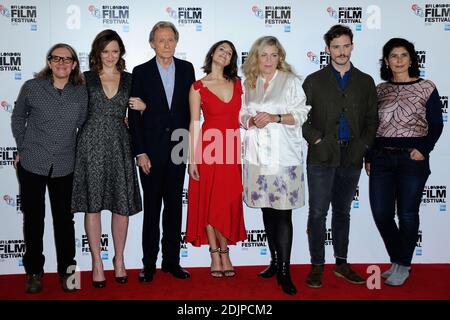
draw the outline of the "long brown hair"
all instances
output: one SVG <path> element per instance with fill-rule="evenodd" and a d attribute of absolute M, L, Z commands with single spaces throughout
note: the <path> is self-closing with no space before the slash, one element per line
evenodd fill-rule
<path fill-rule="evenodd" d="M 225 43 L 229 45 L 232 50 L 232 55 L 229 64 L 224 68 L 223 72 L 223 76 L 228 80 L 232 81 L 239 78 L 237 74 L 237 52 L 232 42 L 228 40 L 223 40 L 218 42 L 217 42 L 211 47 L 206 55 L 203 67 L 202 68 L 206 74 L 210 74 L 212 67 L 212 57 L 217 48 L 221 45 Z"/>
<path fill-rule="evenodd" d="M 117 41 L 120 51 L 120 56 L 119 60 L 116 65 L 117 71 L 121 72 L 125 70 L 125 61 L 123 57 L 126 52 L 125 47 L 121 38 L 115 30 L 107 29 L 100 32 L 93 41 L 89 55 L 89 66 L 90 70 L 98 73 L 102 70 L 103 66 L 101 60 L 101 53 L 109 43 L 113 41 Z"/>
<path fill-rule="evenodd" d="M 67 49 L 70 53 L 72 57 L 74 63 L 76 63 L 75 67 L 71 72 L 69 76 L 69 83 L 76 86 L 84 83 L 84 79 L 81 73 L 80 69 L 79 60 L 76 51 L 70 45 L 63 43 L 57 43 L 50 48 L 47 53 L 46 58 L 46 64 L 44 68 L 39 72 L 34 74 L 35 78 L 48 79 L 53 82 L 53 74 L 51 69 L 48 63 L 53 52 L 54 51 L 59 48 L 63 48 Z"/>

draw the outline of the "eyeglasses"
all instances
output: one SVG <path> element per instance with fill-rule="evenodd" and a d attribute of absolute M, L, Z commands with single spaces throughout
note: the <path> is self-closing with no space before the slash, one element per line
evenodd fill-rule
<path fill-rule="evenodd" d="M 55 63 L 60 63 L 58 62 L 63 61 L 64 64 L 69 64 L 73 63 L 74 59 L 71 57 L 64 57 L 52 55 L 51 54 L 48 58 L 48 60 Z"/>

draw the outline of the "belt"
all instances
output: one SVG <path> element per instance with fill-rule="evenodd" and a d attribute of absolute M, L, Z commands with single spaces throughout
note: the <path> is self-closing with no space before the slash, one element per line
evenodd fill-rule
<path fill-rule="evenodd" d="M 337 142 L 341 147 L 345 147 L 349 146 L 350 142 L 350 140 L 337 140 Z"/>
<path fill-rule="evenodd" d="M 381 152 L 387 154 L 395 154 L 410 153 L 412 150 L 412 148 L 406 148 L 388 147 L 384 147 L 380 148 L 376 148 Z"/>

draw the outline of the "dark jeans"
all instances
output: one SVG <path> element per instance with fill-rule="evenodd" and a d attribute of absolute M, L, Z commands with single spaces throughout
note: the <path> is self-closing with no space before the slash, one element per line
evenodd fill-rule
<path fill-rule="evenodd" d="M 24 169 L 19 162 L 17 171 L 20 184 L 21 204 L 24 217 L 24 223 L 23 227 L 26 250 L 23 260 L 25 269 L 28 274 L 36 274 L 42 272 L 45 260 L 43 253 L 43 243 L 45 212 L 45 197 L 46 187 L 48 187 L 53 223 L 54 234 L 57 258 L 57 267 L 58 273 L 62 276 L 66 274 L 69 266 L 75 266 L 75 236 L 73 216 L 70 206 L 71 202 L 73 174 L 62 177 L 52 178 L 50 176 L 43 176 L 35 174 Z"/>
<path fill-rule="evenodd" d="M 356 191 L 361 171 L 361 169 L 350 167 L 339 167 L 335 168 L 316 165 L 308 165 L 307 170 L 309 197 L 308 236 L 310 254 L 312 264 L 325 264 L 325 256 L 326 220 L 329 207 L 331 202 L 332 208 L 332 234 L 334 253 L 335 258 L 347 259 L 347 255 L 349 236 L 350 214 L 351 204 Z"/>
<path fill-rule="evenodd" d="M 370 204 L 375 222 L 387 249 L 391 262 L 406 266 L 410 266 L 412 258 L 418 237 L 419 221 L 419 208 L 424 187 L 430 173 L 428 159 L 421 161 L 411 160 L 408 151 L 398 152 L 376 150 L 371 165 L 369 184 Z M 399 220 L 398 227 L 394 219 L 396 212 Z"/>

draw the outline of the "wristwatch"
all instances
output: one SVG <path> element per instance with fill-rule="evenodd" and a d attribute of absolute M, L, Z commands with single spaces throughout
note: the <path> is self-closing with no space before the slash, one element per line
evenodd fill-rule
<path fill-rule="evenodd" d="M 279 119 L 277 122 L 277 123 L 281 123 L 282 121 L 282 117 L 279 113 L 278 115 Z"/>

